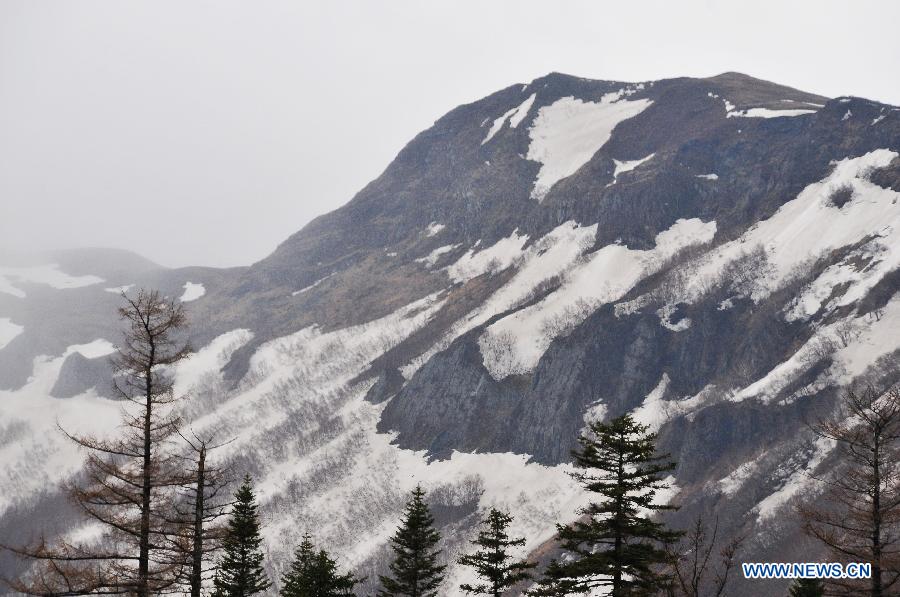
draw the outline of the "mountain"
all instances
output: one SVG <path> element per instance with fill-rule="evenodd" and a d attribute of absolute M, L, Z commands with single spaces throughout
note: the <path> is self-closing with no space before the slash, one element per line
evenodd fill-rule
<path fill-rule="evenodd" d="M 385 567 L 390 536 L 409 489 L 422 482 L 452 555 L 471 537 L 480 512 L 497 505 L 516 516 L 511 532 L 545 554 L 557 523 L 572 520 L 585 497 L 567 475 L 570 450 L 587 421 L 629 413 L 660 431 L 660 446 L 678 461 L 669 500 L 682 506 L 670 522 L 683 527 L 699 513 L 718 520 L 722 539 L 746 534 L 744 561 L 811 561 L 824 554 L 798 531 L 794 500 L 816 499 L 819 489 L 810 475 L 834 465 L 832 446 L 815 439 L 806 422 L 833 414 L 841 390 L 851 384 L 897 382 L 900 314 L 900 108 L 854 97 L 825 98 L 736 73 L 638 83 L 598 81 L 554 73 L 452 110 L 411 141 L 385 170 L 346 205 L 309 223 L 263 260 L 243 269 L 162 268 L 131 255 L 99 250 L 55 256 L 51 262 L 0 266 L 0 485 L 0 542 L 21 541 L 35 533 L 86 533 L 56 490 L 59 481 L 78 472 L 82 459 L 56 431 L 56 420 L 70 429 L 106 433 L 116 425 L 117 403 L 109 398 L 106 358 L 119 336 L 115 313 L 120 291 L 146 285 L 187 301 L 195 355 L 176 370 L 183 414 L 195 428 L 214 428 L 237 439 L 222 451 L 257 480 L 273 579 L 306 529 L 371 583 Z M 784 583 L 734 580 L 729 595 L 784 591 Z M 466 572 L 453 564 L 440 594 L 453 595 Z M 0 569 L 19 574 L 22 565 L 0 555 Z"/>

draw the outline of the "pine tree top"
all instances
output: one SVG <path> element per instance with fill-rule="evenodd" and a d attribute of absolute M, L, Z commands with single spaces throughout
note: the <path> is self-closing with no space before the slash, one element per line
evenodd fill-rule
<path fill-rule="evenodd" d="M 511 538 L 507 532 L 507 528 L 512 521 L 512 516 L 493 507 L 483 521 L 477 537 L 471 543 L 481 548 L 474 553 L 464 555 L 459 558 L 459 563 L 473 568 L 478 576 L 483 582 L 474 585 L 468 584 L 459 585 L 465 593 L 499 596 L 516 584 L 532 577 L 527 571 L 537 565 L 524 561 L 515 561 L 508 551 L 510 547 L 524 546 L 525 538 Z"/>
<path fill-rule="evenodd" d="M 390 564 L 391 576 L 380 576 L 382 588 L 378 595 L 387 596 L 429 597 L 436 594 L 436 588 L 441 584 L 446 566 L 436 564 L 441 551 L 436 547 L 440 540 L 440 534 L 434 527 L 434 521 L 424 497 L 426 492 L 419 485 L 413 491 L 410 499 L 406 505 L 400 526 L 391 539 L 391 546 L 396 559 Z"/>
<path fill-rule="evenodd" d="M 222 543 L 223 554 L 217 568 L 215 585 L 217 594 L 227 597 L 244 597 L 264 591 L 271 586 L 262 565 L 264 557 L 260 547 L 262 542 L 258 509 L 252 486 L 252 481 L 248 474 L 234 495 L 235 499 Z"/>

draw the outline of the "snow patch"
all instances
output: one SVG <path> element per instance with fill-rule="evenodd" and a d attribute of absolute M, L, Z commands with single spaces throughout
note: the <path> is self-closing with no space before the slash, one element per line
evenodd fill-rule
<path fill-rule="evenodd" d="M 736 111 L 728 111 L 727 118 L 736 117 L 766 118 L 787 117 L 791 117 L 809 114 L 814 114 L 818 110 L 804 109 L 773 110 L 766 108 L 757 107 Z"/>
<path fill-rule="evenodd" d="M 201 283 L 195 283 L 188 281 L 183 286 L 184 291 L 179 300 L 184 303 L 199 299 L 206 294 L 205 286 Z"/>
<path fill-rule="evenodd" d="M 425 234 L 428 238 L 436 235 L 447 227 L 443 224 L 438 223 L 436 222 L 431 222 L 425 230 Z"/>
<path fill-rule="evenodd" d="M 652 159 L 655 155 L 655 153 L 651 153 L 650 155 L 640 159 L 629 161 L 625 161 L 613 160 L 615 168 L 613 175 L 613 181 L 606 186 L 609 186 L 616 184 L 619 175 L 633 170 L 644 163 Z"/>
<path fill-rule="evenodd" d="M 586 102 L 571 96 L 562 98 L 540 109 L 529 130 L 530 143 L 527 158 L 541 164 L 531 195 L 532 199 L 541 201 L 555 183 L 573 174 L 591 158 L 610 138 L 615 127 L 621 122 L 639 114 L 651 104 L 652 100 L 644 99 L 630 101 L 619 99 L 622 94 L 607 94 L 598 102 Z"/>
<path fill-rule="evenodd" d="M 753 475 L 758 469 L 757 459 L 743 463 L 728 475 L 718 481 L 717 486 L 719 491 L 724 495 L 728 497 L 733 497 Z"/>
<path fill-rule="evenodd" d="M 480 144 L 483 145 L 492 139 L 501 129 L 508 119 L 511 128 L 516 128 L 522 121 L 530 110 L 537 94 L 533 94 L 519 105 L 509 110 L 501 116 L 495 119 L 487 135 Z"/>
<path fill-rule="evenodd" d="M 440 258 L 443 255 L 452 251 L 461 245 L 459 244 L 452 244 L 439 247 L 430 252 L 429 254 L 423 257 L 415 259 L 416 262 L 423 263 L 429 268 L 433 267 Z"/>
<path fill-rule="evenodd" d="M 684 317 L 680 319 L 677 323 L 671 323 L 670 318 L 672 314 L 676 311 L 677 306 L 673 304 L 667 304 L 657 310 L 657 314 L 660 320 L 661 325 L 667 329 L 676 332 L 687 330 L 691 324 L 690 318 Z"/>
<path fill-rule="evenodd" d="M 686 415 L 690 417 L 693 412 L 706 405 L 714 397 L 715 386 L 711 384 L 706 386 L 696 395 L 672 400 L 663 400 L 671 380 L 664 372 L 657 386 L 646 397 L 641 406 L 634 410 L 632 415 L 635 420 L 650 427 L 650 431 L 658 431 L 663 424 L 676 417 Z"/>
<path fill-rule="evenodd" d="M 130 284 L 121 286 L 118 287 L 104 288 L 104 291 L 116 294 L 121 294 L 126 293 L 136 285 L 134 284 Z"/>
<path fill-rule="evenodd" d="M 522 248 L 528 240 L 528 235 L 519 235 L 517 228 L 507 237 L 501 239 L 491 246 L 476 252 L 474 248 L 469 250 L 453 264 L 447 267 L 447 272 L 451 279 L 458 283 L 465 282 L 484 273 L 494 273 L 510 266 L 522 256 Z"/>
<path fill-rule="evenodd" d="M 253 333 L 246 329 L 237 329 L 220 335 L 212 340 L 209 344 L 180 362 L 176 366 L 174 390 L 175 396 L 186 396 L 190 390 L 196 387 L 209 375 L 218 375 L 221 369 L 226 365 L 237 350 L 248 343 L 253 337 Z"/>
<path fill-rule="evenodd" d="M 7 318 L 0 318 L 0 351 L 4 348 L 16 337 L 24 331 L 24 327 L 13 323 L 11 319 Z"/>

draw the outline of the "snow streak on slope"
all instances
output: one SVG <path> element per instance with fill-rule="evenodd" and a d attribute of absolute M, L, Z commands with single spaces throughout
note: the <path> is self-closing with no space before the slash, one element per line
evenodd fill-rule
<path fill-rule="evenodd" d="M 725 98 L 720 98 L 720 96 L 711 92 L 707 92 L 708 96 L 715 99 L 721 99 L 725 108 L 727 118 L 740 117 L 763 118 L 788 117 L 806 115 L 819 111 L 815 109 L 789 109 L 777 110 L 761 107 L 754 107 L 738 110 L 735 105 Z M 820 109 L 823 105 L 813 104 L 806 104 L 818 106 Z M 793 100 L 781 100 L 789 102 Z"/>
<path fill-rule="evenodd" d="M 695 395 L 680 399 L 664 400 L 670 381 L 668 374 L 664 373 L 659 383 L 646 397 L 641 406 L 634 410 L 633 415 L 636 421 L 649 426 L 652 431 L 657 431 L 667 422 L 673 418 L 691 413 L 707 405 L 717 394 L 715 385 L 708 385 Z"/>
<path fill-rule="evenodd" d="M 533 369 L 554 338 L 578 325 L 600 305 L 619 299 L 642 279 L 658 270 L 667 259 L 685 247 L 711 242 L 716 230 L 715 222 L 703 222 L 696 218 L 676 221 L 669 229 L 657 235 L 655 248 L 651 250 L 633 250 L 618 244 L 607 245 L 587 256 L 585 262 L 567 272 L 560 288 L 538 303 L 514 313 L 492 324 L 479 339 L 484 365 L 495 379 L 502 379 L 510 375 L 527 373 Z"/>
<path fill-rule="evenodd" d="M 434 266 L 441 257 L 443 255 L 452 251 L 461 245 L 458 244 L 452 244 L 439 247 L 430 252 L 429 254 L 423 257 L 415 259 L 416 262 L 423 263 L 430 268 Z"/>
<path fill-rule="evenodd" d="M 0 318 L 0 351 L 24 330 L 24 327 L 13 323 L 11 319 L 7 318 Z"/>
<path fill-rule="evenodd" d="M 585 102 L 570 96 L 558 100 L 552 104 L 541 108 L 529 131 L 530 142 L 527 159 L 542 163 L 530 195 L 540 202 L 556 182 L 573 174 L 593 156 L 610 138 L 613 130 L 619 123 L 635 116 L 648 107 L 653 101 L 644 99 L 630 101 L 621 99 L 615 94 L 607 94 L 598 102 Z"/>
<path fill-rule="evenodd" d="M 763 522 L 771 518 L 792 498 L 807 490 L 812 489 L 815 483 L 811 476 L 832 450 L 835 444 L 833 440 L 822 438 L 818 438 L 815 443 L 812 455 L 804 467 L 794 472 L 780 488 L 757 504 L 753 510 L 757 515 L 758 522 Z"/>
<path fill-rule="evenodd" d="M 573 266 L 576 260 L 592 246 L 596 235 L 597 225 L 583 227 L 572 221 L 562 224 L 528 247 L 520 255 L 517 251 L 514 259 L 502 258 L 510 263 L 514 260 L 521 263 L 512 279 L 490 296 L 486 302 L 455 323 L 447 333 L 425 353 L 401 369 L 403 374 L 408 380 L 418 368 L 435 354 L 447 348 L 453 340 L 484 323 L 492 317 L 526 301 L 536 288 L 562 274 Z M 469 265 L 469 260 L 449 268 L 450 276 L 458 280 L 466 280 L 464 265 Z M 503 243 L 515 250 L 515 245 L 512 241 L 515 234 L 496 243 Z M 485 250 L 493 252 L 493 247 Z M 473 260 L 479 256 L 475 253 Z"/>
<path fill-rule="evenodd" d="M 492 246 L 476 252 L 473 247 L 456 262 L 447 268 L 448 274 L 454 282 L 463 282 L 488 272 L 495 273 L 508 267 L 521 257 L 523 247 L 528 240 L 528 235 L 519 236 L 517 228 L 507 237 L 500 240 Z"/>
<path fill-rule="evenodd" d="M 533 94 L 518 106 L 509 110 L 501 116 L 495 119 L 487 135 L 481 143 L 482 146 L 492 139 L 508 120 L 511 128 L 516 128 L 528 114 L 537 94 Z"/>
<path fill-rule="evenodd" d="M 747 117 L 764 118 L 787 117 L 798 116 L 816 113 L 818 110 L 804 109 L 797 109 L 775 110 L 759 107 L 729 112 L 727 117 Z"/>
<path fill-rule="evenodd" d="M 625 161 L 613 160 L 615 167 L 613 177 L 613 181 L 607 186 L 610 186 L 616 183 L 619 175 L 633 170 L 644 163 L 652 159 L 656 154 L 652 153 L 649 155 L 640 159 L 629 161 Z"/>
<path fill-rule="evenodd" d="M 92 275 L 72 276 L 60 270 L 58 264 L 45 264 L 36 266 L 24 267 L 16 267 L 0 266 L 0 291 L 21 298 L 25 297 L 26 293 L 14 284 L 15 280 L 26 283 L 46 285 L 56 289 L 69 289 L 92 285 L 103 282 L 102 278 Z"/>
<path fill-rule="evenodd" d="M 305 293 L 315 288 L 333 276 L 336 272 L 332 272 L 332 273 L 317 280 L 311 284 L 298 290 L 291 292 L 291 296 L 297 296 L 301 294 Z"/>

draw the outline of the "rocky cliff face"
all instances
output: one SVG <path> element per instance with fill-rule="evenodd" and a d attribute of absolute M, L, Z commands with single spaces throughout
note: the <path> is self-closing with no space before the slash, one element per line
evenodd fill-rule
<path fill-rule="evenodd" d="M 804 422 L 831 414 L 841 388 L 853 383 L 898 381 L 900 225 L 900 109 L 858 98 L 828 99 L 734 73 L 706 79 L 677 79 L 637 84 L 588 80 L 555 73 L 450 111 L 410 143 L 379 177 L 342 208 L 322 216 L 282 243 L 271 256 L 247 268 L 166 270 L 122 256 L 56 256 L 57 268 L 27 264 L 0 270 L 0 406 L 0 483 L 18 488 L 0 500 L 0 536 L 20 537 L 57 503 L 55 482 L 78 471 L 80 461 L 52 431 L 54 417 L 84 429 L 110 428 L 116 404 L 102 397 L 103 358 L 116 338 L 115 289 L 139 283 L 189 300 L 195 356 L 177 371 L 184 416 L 199 426 L 214 425 L 237 438 L 225 455 L 259 479 L 274 574 L 304 529 L 317 529 L 320 538 L 371 579 L 383 566 L 386 542 L 409 487 L 420 480 L 431 489 L 450 554 L 466 541 L 479 512 L 495 504 L 512 510 L 531 550 L 540 547 L 584 499 L 566 475 L 569 450 L 586 421 L 629 412 L 661 432 L 661 446 L 678 459 L 675 525 L 701 513 L 719 518 L 724 537 L 747 534 L 746 559 L 811 559 L 816 549 L 799 538 L 790 503 L 818 494 L 807 473 L 832 465 L 830 447 L 814 442 Z M 760 586 L 737 581 L 730 594 L 759 595 Z M 441 594 L 452 594 L 465 572 L 454 568 Z M 66 528 L 72 519 L 62 516 L 50 529 Z"/>

